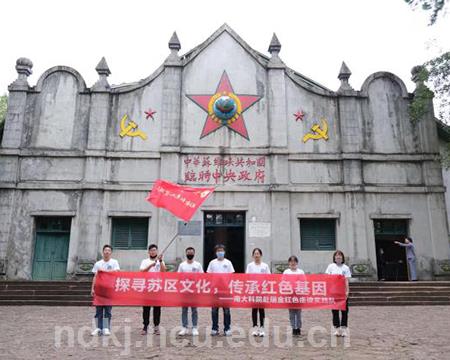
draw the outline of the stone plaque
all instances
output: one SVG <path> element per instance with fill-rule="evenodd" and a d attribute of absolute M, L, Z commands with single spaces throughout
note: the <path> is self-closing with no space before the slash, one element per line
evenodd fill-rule
<path fill-rule="evenodd" d="M 202 221 L 191 221 L 186 223 L 182 221 L 178 221 L 178 235 L 185 236 L 200 236 L 202 231 Z"/>

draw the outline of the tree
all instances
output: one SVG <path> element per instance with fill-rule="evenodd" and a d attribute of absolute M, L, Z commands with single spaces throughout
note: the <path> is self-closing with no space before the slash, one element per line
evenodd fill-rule
<path fill-rule="evenodd" d="M 437 20 L 439 14 L 445 7 L 448 0 L 405 0 L 406 4 L 407 3 L 415 9 L 415 8 L 420 7 L 425 11 L 431 11 L 430 20 L 430 25 L 433 25 Z"/>
<path fill-rule="evenodd" d="M 2 96 L 0 96 L 0 144 L 2 138 L 5 121 L 6 117 L 7 107 L 7 102 L 8 98 L 6 94 Z"/>
<path fill-rule="evenodd" d="M 434 93 L 436 100 L 437 117 L 445 123 L 450 123 L 450 117 L 450 51 L 446 51 L 441 55 L 426 62 L 418 74 L 420 81 L 426 82 L 430 86 Z M 426 106 L 433 94 L 424 86 L 418 86 L 415 92 L 415 96 L 409 108 L 410 112 L 411 120 L 415 122 L 419 121 L 427 110 Z M 449 0 L 403 0 L 407 3 L 414 9 L 420 7 L 425 11 L 431 11 L 429 26 L 431 26 L 435 24 L 444 9 L 449 4 Z"/>

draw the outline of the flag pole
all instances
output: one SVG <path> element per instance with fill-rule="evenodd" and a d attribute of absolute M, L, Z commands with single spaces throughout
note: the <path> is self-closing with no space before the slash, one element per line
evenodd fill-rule
<path fill-rule="evenodd" d="M 166 246 L 160 253 L 160 255 L 163 255 L 168 248 L 175 240 L 178 236 L 178 232 L 177 232 Z"/>
<path fill-rule="evenodd" d="M 177 232 L 169 242 L 166 246 L 160 253 L 160 255 L 163 255 L 165 252 L 169 247 L 176 239 L 179 236 L 178 229 Z M 187 222 L 184 222 L 184 226 L 188 225 L 187 224 Z"/>

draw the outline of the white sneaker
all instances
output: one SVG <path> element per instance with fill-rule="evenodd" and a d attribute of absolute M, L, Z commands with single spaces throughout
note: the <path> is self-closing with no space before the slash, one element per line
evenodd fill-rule
<path fill-rule="evenodd" d="M 102 332 L 100 328 L 97 328 L 91 332 L 91 336 L 97 336 L 101 335 Z"/>
<path fill-rule="evenodd" d="M 211 336 L 217 336 L 219 334 L 218 330 L 211 330 Z"/>
<path fill-rule="evenodd" d="M 333 335 L 339 337 L 337 336 L 341 336 L 341 333 L 339 328 L 335 328 Z"/>
<path fill-rule="evenodd" d="M 256 325 L 254 328 L 253 326 L 253 330 L 251 334 L 251 335 L 257 337 L 255 336 L 259 336 L 259 329 Z"/>
<path fill-rule="evenodd" d="M 346 327 L 341 327 L 341 336 L 344 337 L 348 337 L 349 335 L 348 331 Z"/>
<path fill-rule="evenodd" d="M 259 337 L 264 337 L 265 335 L 265 333 L 264 328 L 260 328 L 259 331 Z"/>
<path fill-rule="evenodd" d="M 225 336 L 231 336 L 232 335 L 232 331 L 231 330 L 227 330 L 224 332 Z"/>
<path fill-rule="evenodd" d="M 109 329 L 108 328 L 104 328 L 102 334 L 103 332 L 103 335 L 107 336 L 111 335 L 111 333 Z"/>
<path fill-rule="evenodd" d="M 178 334 L 179 336 L 183 336 L 187 334 L 187 328 L 183 327 L 182 328 Z"/>
<path fill-rule="evenodd" d="M 198 336 L 199 334 L 199 332 L 197 328 L 195 327 L 193 328 L 192 329 L 192 335 L 194 336 Z"/>

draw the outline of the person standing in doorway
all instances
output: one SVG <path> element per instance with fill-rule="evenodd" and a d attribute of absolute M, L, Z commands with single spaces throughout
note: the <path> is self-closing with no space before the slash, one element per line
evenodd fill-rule
<path fill-rule="evenodd" d="M 91 291 L 91 295 L 94 296 L 96 291 L 94 289 L 98 271 L 119 271 L 120 269 L 119 264 L 117 260 L 111 258 L 113 249 L 110 245 L 104 245 L 102 251 L 102 259 L 96 262 L 93 267 L 92 272 L 94 275 Z M 112 306 L 96 306 L 96 312 L 95 316 L 97 325 L 96 329 L 90 334 L 93 336 L 103 335 L 108 336 L 111 334 L 111 328 Z M 106 320 L 106 325 L 104 322 L 104 317 Z"/>
<path fill-rule="evenodd" d="M 302 318 L 302 309 L 289 309 L 289 317 L 292 329 L 292 336 L 301 336 Z M 298 268 L 298 264 L 299 262 L 297 256 L 293 255 L 289 257 L 288 262 L 289 267 L 285 270 L 284 270 L 283 274 L 294 275 L 303 275 L 305 274 L 303 270 Z"/>
<path fill-rule="evenodd" d="M 166 267 L 164 262 L 162 259 L 162 254 L 158 256 L 158 248 L 156 244 L 151 244 L 148 248 L 148 253 L 149 257 L 141 261 L 140 271 L 145 272 L 166 272 Z M 155 336 L 160 334 L 159 328 L 161 313 L 161 306 L 153 306 L 153 319 L 154 329 L 153 329 Z M 146 335 L 148 331 L 148 327 L 149 323 L 151 306 L 143 306 L 143 324 L 144 326 L 141 332 L 142 335 Z"/>
<path fill-rule="evenodd" d="M 216 245 L 214 249 L 216 254 L 217 258 L 211 261 L 210 262 L 207 269 L 207 273 L 234 273 L 235 271 L 233 265 L 231 261 L 225 258 L 225 245 Z M 218 323 L 219 315 L 219 308 L 213 307 L 211 311 L 212 321 L 212 326 L 211 335 L 215 336 L 219 334 L 219 327 Z M 223 308 L 224 320 L 224 332 L 225 336 L 231 336 L 231 315 L 230 308 Z"/>
<path fill-rule="evenodd" d="M 406 255 L 408 264 L 409 272 L 410 278 L 409 276 L 410 281 L 417 281 L 416 268 L 416 260 L 415 249 L 412 238 L 410 237 L 406 237 L 404 243 L 403 243 L 396 241 L 394 243 L 406 249 Z"/>
<path fill-rule="evenodd" d="M 345 337 L 348 336 L 348 332 L 347 328 L 348 324 L 348 310 L 349 282 L 349 278 L 351 278 L 351 272 L 349 267 L 345 263 L 345 257 L 342 251 L 338 250 L 333 254 L 333 262 L 326 268 L 325 274 L 332 275 L 341 275 L 345 276 L 346 296 L 346 310 L 341 310 L 341 319 L 339 316 L 339 310 L 332 310 L 333 321 L 334 331 L 334 336 L 341 336 Z"/>
<path fill-rule="evenodd" d="M 386 262 L 384 250 L 385 249 L 381 248 L 379 250 L 379 273 L 379 280 L 381 281 L 385 281 L 386 277 Z"/>
<path fill-rule="evenodd" d="M 246 273 L 261 274 L 270 274 L 270 270 L 268 265 L 262 261 L 262 251 L 259 247 L 252 250 L 252 256 L 254 261 L 248 264 L 246 269 Z M 252 308 L 252 316 L 253 328 L 252 335 L 261 337 L 265 336 L 264 327 L 265 312 L 264 308 Z M 258 329 L 258 322 L 257 324 L 258 316 L 258 312 L 259 314 L 260 327 Z"/>
<path fill-rule="evenodd" d="M 197 273 L 203 273 L 202 265 L 198 262 L 194 261 L 195 251 L 194 247 L 188 247 L 185 251 L 186 256 L 186 260 L 180 264 L 178 268 L 178 272 Z M 188 307 L 182 307 L 182 328 L 178 335 L 183 336 L 188 333 Z M 198 336 L 199 334 L 197 326 L 198 318 L 197 307 L 191 307 L 192 325 L 192 336 Z"/>

